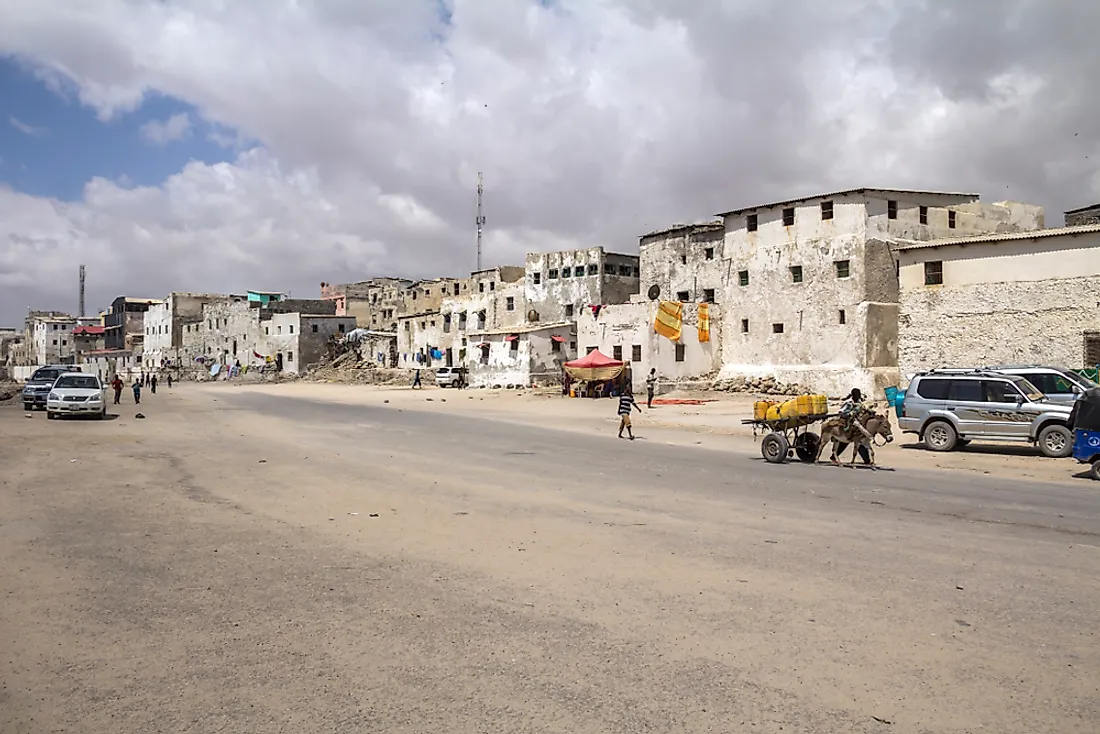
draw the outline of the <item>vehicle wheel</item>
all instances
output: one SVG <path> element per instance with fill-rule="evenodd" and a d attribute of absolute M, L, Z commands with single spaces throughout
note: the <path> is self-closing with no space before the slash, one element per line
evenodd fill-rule
<path fill-rule="evenodd" d="M 106 409 L 104 409 L 101 413 L 97 414 L 96 413 L 95 419 L 98 420 L 103 420 L 107 417 Z"/>
<path fill-rule="evenodd" d="M 1091 467 L 1090 472 L 1091 477 L 1095 480 L 1100 480 L 1100 458 L 1092 463 Z"/>
<path fill-rule="evenodd" d="M 926 426 L 924 433 L 924 443 L 929 450 L 939 452 L 948 452 L 955 448 L 959 440 L 957 432 L 949 422 L 941 420 L 935 420 Z"/>
<path fill-rule="evenodd" d="M 33 403 L 24 403 L 24 410 L 28 412 L 33 412 L 34 408 L 34 407 Z"/>
<path fill-rule="evenodd" d="M 816 461 L 820 445 L 820 436 L 812 432 L 804 432 L 796 437 L 794 443 L 795 453 L 802 462 L 807 463 L 813 463 Z"/>
<path fill-rule="evenodd" d="M 1056 425 L 1049 425 L 1040 431 L 1037 442 L 1041 453 L 1045 456 L 1051 458 L 1066 458 L 1072 454 L 1073 446 L 1072 434 L 1066 426 Z"/>
<path fill-rule="evenodd" d="M 766 435 L 761 444 L 761 451 L 764 459 L 770 463 L 782 463 L 786 461 L 789 448 L 789 443 L 782 434 L 773 432 Z"/>
<path fill-rule="evenodd" d="M 52 420 L 55 418 L 55 414 L 48 411 L 47 410 L 46 415 L 47 420 Z"/>

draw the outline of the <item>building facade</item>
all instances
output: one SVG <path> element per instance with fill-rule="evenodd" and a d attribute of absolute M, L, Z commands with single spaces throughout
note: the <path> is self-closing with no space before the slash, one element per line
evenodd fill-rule
<path fill-rule="evenodd" d="M 105 348 L 115 350 L 124 350 L 140 354 L 145 336 L 144 321 L 145 313 L 154 305 L 160 303 L 160 299 L 134 298 L 120 295 L 112 303 L 104 317 L 103 324 L 105 328 Z"/>
<path fill-rule="evenodd" d="M 343 316 L 348 315 L 355 317 L 359 328 L 388 332 L 396 331 L 397 318 L 403 307 L 405 292 L 413 285 L 414 281 L 398 278 L 375 278 L 366 281 L 344 284 L 321 283 L 321 298 L 334 301 L 336 305 L 335 315 Z"/>
<path fill-rule="evenodd" d="M 225 295 L 172 292 L 165 300 L 153 304 L 145 313 L 143 321 L 145 331 L 142 354 L 143 367 L 150 369 L 174 365 L 181 357 L 184 334 L 199 326 L 203 320 L 203 307 L 207 304 L 228 302 L 230 297 Z"/>
<path fill-rule="evenodd" d="M 593 305 L 626 303 L 631 297 L 639 292 L 640 268 L 638 256 L 605 252 L 603 247 L 546 253 L 528 253 L 524 274 L 526 309 L 531 316 L 529 323 L 576 323 L 582 308 Z"/>
<path fill-rule="evenodd" d="M 898 361 L 902 376 L 934 368 L 1038 363 L 1072 368 L 1093 367 L 1100 363 L 1100 223 L 1096 224 L 1019 233 L 898 244 L 900 296 Z"/>
<path fill-rule="evenodd" d="M 1066 211 L 1064 214 L 1064 224 L 1066 227 L 1087 225 L 1094 224 L 1100 224 L 1100 204 L 1094 204 L 1092 205 Z"/>

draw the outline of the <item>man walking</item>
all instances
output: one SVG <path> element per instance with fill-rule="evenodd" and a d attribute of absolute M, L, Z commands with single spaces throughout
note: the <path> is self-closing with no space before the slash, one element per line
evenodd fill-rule
<path fill-rule="evenodd" d="M 415 372 L 413 381 L 412 386 L 413 389 L 420 388 L 422 389 L 421 377 L 421 373 L 420 369 L 416 369 Z"/>
<path fill-rule="evenodd" d="M 156 374 L 153 374 L 150 379 L 150 386 L 152 394 L 156 394 L 157 387 L 158 381 Z"/>
<path fill-rule="evenodd" d="M 166 375 L 168 389 L 172 387 L 172 376 L 170 372 Z"/>
<path fill-rule="evenodd" d="M 132 387 L 134 396 L 135 404 L 140 404 L 140 400 L 141 392 L 142 387 L 140 379 L 136 379 Z"/>
<path fill-rule="evenodd" d="M 658 380 L 655 368 L 652 368 L 646 379 L 647 401 L 647 408 L 651 409 Z"/>
<path fill-rule="evenodd" d="M 114 391 L 114 404 L 119 406 L 122 391 L 124 386 L 123 383 L 117 373 L 116 374 L 112 382 L 110 383 Z"/>
<path fill-rule="evenodd" d="M 635 438 L 632 432 L 631 415 L 632 409 L 636 409 L 641 413 L 641 408 L 637 404 L 631 391 L 628 389 L 623 392 L 619 399 L 618 413 L 620 417 L 620 424 L 618 434 L 618 438 L 623 438 L 623 431 L 626 430 L 631 441 Z"/>

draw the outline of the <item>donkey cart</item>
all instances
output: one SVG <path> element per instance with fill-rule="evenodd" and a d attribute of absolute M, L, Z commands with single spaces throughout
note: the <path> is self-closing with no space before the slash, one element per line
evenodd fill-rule
<path fill-rule="evenodd" d="M 820 445 L 820 435 L 808 429 L 814 424 L 830 417 L 827 413 L 782 419 L 755 419 L 742 420 L 742 424 L 753 426 L 754 440 L 762 431 L 761 451 L 763 458 L 770 463 L 782 463 L 795 458 L 805 463 L 815 463 Z"/>

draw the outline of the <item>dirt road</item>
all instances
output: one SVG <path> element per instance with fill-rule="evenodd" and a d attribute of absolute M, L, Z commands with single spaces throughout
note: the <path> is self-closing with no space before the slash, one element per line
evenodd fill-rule
<path fill-rule="evenodd" d="M 147 420 L 135 420 L 133 405 L 108 422 L 52 422 L 5 407 L 0 415 L 0 731 L 6 732 L 560 732 L 971 732 L 1093 732 L 1100 712 L 1100 497 L 1090 485 L 1025 482 L 980 475 L 901 468 L 877 473 L 822 467 L 765 465 L 751 454 L 720 451 L 652 431 L 633 443 L 594 433 L 547 429 L 475 414 L 450 392 L 419 396 L 415 411 L 397 399 L 353 405 L 293 396 L 293 391 L 187 387 L 142 399 Z"/>

